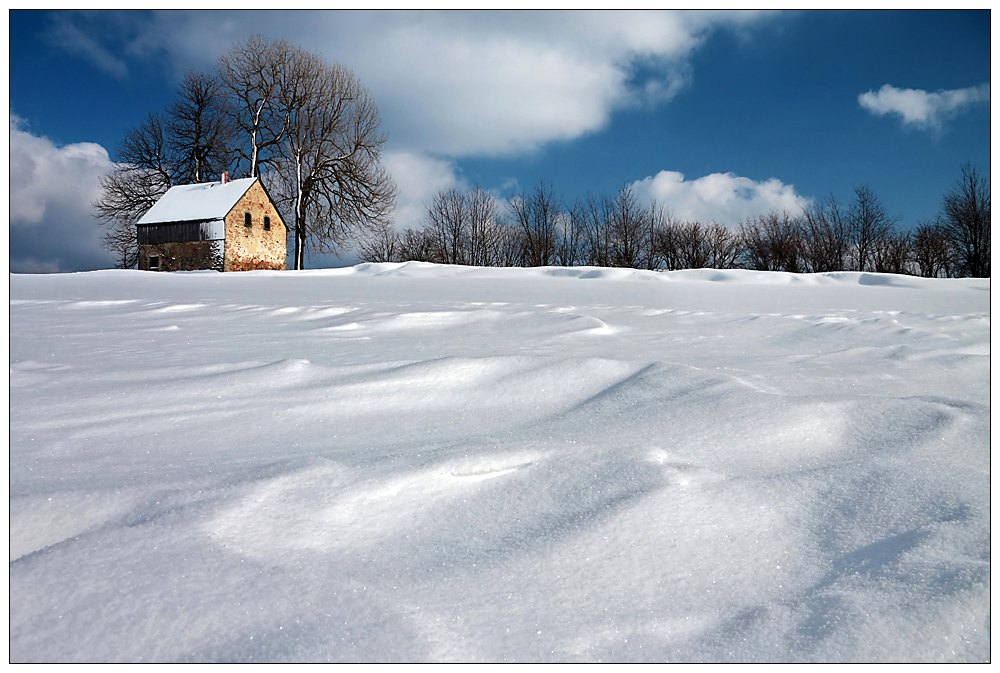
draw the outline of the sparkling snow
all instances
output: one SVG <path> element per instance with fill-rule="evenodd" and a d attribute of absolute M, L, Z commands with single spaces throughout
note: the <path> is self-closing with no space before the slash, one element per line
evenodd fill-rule
<path fill-rule="evenodd" d="M 410 263 L 298 272 L 160 274 L 117 271 L 10 277 L 10 659 L 21 661 L 982 661 L 990 659 L 989 280 L 936 280 L 858 273 L 811 275 L 703 270 L 663 273 L 588 268 L 482 269 Z"/>

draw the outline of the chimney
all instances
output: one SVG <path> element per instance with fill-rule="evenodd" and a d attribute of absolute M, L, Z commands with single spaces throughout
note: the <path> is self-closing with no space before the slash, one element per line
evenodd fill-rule
<path fill-rule="evenodd" d="M 221 184 L 223 185 L 227 184 L 229 177 L 228 172 L 222 172 L 221 177 Z"/>

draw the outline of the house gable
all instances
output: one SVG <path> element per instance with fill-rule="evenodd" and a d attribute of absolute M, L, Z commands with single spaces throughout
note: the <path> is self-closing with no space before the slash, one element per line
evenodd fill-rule
<path fill-rule="evenodd" d="M 225 255 L 223 267 L 225 271 L 234 271 L 263 269 L 284 270 L 286 266 L 287 242 L 287 228 L 278 210 L 260 181 L 256 180 L 233 206 L 225 217 Z"/>

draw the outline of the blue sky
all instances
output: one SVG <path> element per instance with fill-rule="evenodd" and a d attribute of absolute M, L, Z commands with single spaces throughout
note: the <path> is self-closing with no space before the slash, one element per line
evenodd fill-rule
<path fill-rule="evenodd" d="M 739 12 L 650 13 L 540 12 L 56 12 L 10 11 L 10 262 L 12 271 L 67 271 L 111 266 L 111 258 L 98 247 L 100 228 L 91 217 L 89 204 L 97 194 L 97 176 L 109 169 L 123 131 L 170 103 L 184 71 L 213 71 L 215 59 L 237 40 L 256 33 L 293 42 L 350 67 L 375 96 L 389 140 L 384 150 L 386 164 L 399 186 L 397 227 L 418 226 L 424 203 L 441 187 L 480 185 L 504 197 L 544 180 L 569 202 L 590 192 L 611 194 L 627 183 L 681 215 L 737 226 L 741 218 L 773 209 L 795 210 L 830 195 L 849 202 L 854 186 L 869 185 L 904 228 L 932 218 L 966 161 L 990 176 L 990 15 L 989 11 Z M 337 264 L 335 258 L 315 258 L 311 266 Z"/>

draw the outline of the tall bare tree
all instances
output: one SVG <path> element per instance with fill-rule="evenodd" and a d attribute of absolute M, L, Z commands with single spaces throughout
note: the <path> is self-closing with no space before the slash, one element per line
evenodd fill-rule
<path fill-rule="evenodd" d="M 285 54 L 283 85 L 279 92 L 279 100 L 288 120 L 281 147 L 281 157 L 276 163 L 293 187 L 295 246 L 295 269 L 304 269 L 304 253 L 308 244 L 324 252 L 337 252 L 351 234 L 372 227 L 384 227 L 390 222 L 396 194 L 395 186 L 380 161 L 381 148 L 386 138 L 379 130 L 380 120 L 374 103 L 352 73 L 338 64 L 329 65 L 316 55 L 293 50 Z"/>
<path fill-rule="evenodd" d="M 97 217 L 108 224 L 123 222 L 134 224 L 174 183 L 176 175 L 174 163 L 170 160 L 164 115 L 152 112 L 140 125 L 128 130 L 116 149 L 117 161 L 112 171 L 100 179 L 102 194 L 93 204 Z"/>
<path fill-rule="evenodd" d="M 562 211 L 552 187 L 540 182 L 531 194 L 522 193 L 511 198 L 508 202 L 512 219 L 521 232 L 524 245 L 523 262 L 524 266 L 548 266 L 555 260 L 557 245 L 557 223 Z"/>
<path fill-rule="evenodd" d="M 213 178 L 228 166 L 232 158 L 231 135 L 222 111 L 223 103 L 217 82 L 206 76 L 196 73 L 188 73 L 182 82 L 175 101 L 164 113 L 152 113 L 139 125 L 127 131 L 116 149 L 116 162 L 113 169 L 101 179 L 102 193 L 93 204 L 96 216 L 109 228 L 101 244 L 116 255 L 119 266 L 133 267 L 138 254 L 135 224 L 172 185 L 197 182 Z"/>
<path fill-rule="evenodd" d="M 612 203 L 609 222 L 611 235 L 610 248 L 611 266 L 633 268 L 642 268 L 645 264 L 645 257 L 649 251 L 648 238 L 650 231 L 649 221 L 651 214 L 649 208 L 642 205 L 630 186 L 626 184 L 616 195 Z"/>
<path fill-rule="evenodd" d="M 808 208 L 803 215 L 802 247 L 801 251 L 805 271 L 820 273 L 840 271 L 846 270 L 849 261 L 850 247 L 850 225 L 843 210 L 832 195 L 826 201 Z"/>
<path fill-rule="evenodd" d="M 849 208 L 848 215 L 854 256 L 854 271 L 874 271 L 874 248 L 878 241 L 888 238 L 892 233 L 899 218 L 889 216 L 875 194 L 869 187 L 862 185 L 855 188 L 855 198 Z"/>
<path fill-rule="evenodd" d="M 469 264 L 477 266 L 497 266 L 500 262 L 503 239 L 506 235 L 506 229 L 500 221 L 500 211 L 496 200 L 491 193 L 476 186 L 465 195 L 465 217 L 467 221 L 467 232 L 468 250 L 465 257 Z"/>
<path fill-rule="evenodd" d="M 511 242 L 510 229 L 504 222 L 497 201 L 491 193 L 477 186 L 465 192 L 455 188 L 442 189 L 435 194 L 425 214 L 425 225 L 420 236 L 426 243 L 417 238 L 416 233 L 410 235 L 406 249 L 427 257 L 423 250 L 428 246 L 433 252 L 426 261 L 450 264 L 466 264 L 480 266 L 499 266 L 518 263 L 520 252 Z"/>
<path fill-rule="evenodd" d="M 557 238 L 557 243 L 554 255 L 554 264 L 567 267 L 581 264 L 584 260 L 584 242 L 585 234 L 583 217 L 577 207 L 561 211 L 556 220 Z"/>
<path fill-rule="evenodd" d="M 196 72 L 189 72 L 185 76 L 179 89 L 176 101 L 168 108 L 166 116 L 167 136 L 167 146 L 176 163 L 173 168 L 176 182 L 181 184 L 205 182 L 216 177 L 231 167 L 234 157 L 234 134 L 232 124 L 223 106 L 222 85 L 218 79 Z"/>
<path fill-rule="evenodd" d="M 585 233 L 585 257 L 587 264 L 598 266 L 612 266 L 612 236 L 611 225 L 613 206 L 613 201 L 605 195 L 596 195 L 588 193 L 584 199 L 578 204 L 574 210 L 578 215 Z"/>
<path fill-rule="evenodd" d="M 938 220 L 955 251 L 961 274 L 976 277 L 990 277 L 991 224 L 990 213 L 991 196 L 989 182 L 974 165 L 967 163 L 961 167 L 961 175 L 952 190 L 944 196 Z"/>
<path fill-rule="evenodd" d="M 353 73 L 339 64 L 329 64 L 321 57 L 285 42 L 254 36 L 237 44 L 218 61 L 218 72 L 229 99 L 229 111 L 241 134 L 236 146 L 251 175 L 263 177 L 277 193 L 276 198 L 291 211 L 294 236 L 294 269 L 304 269 L 306 249 L 335 253 L 343 248 L 351 236 L 369 228 L 378 229 L 390 221 L 397 189 L 381 163 L 381 150 L 386 138 L 380 130 L 380 119 L 375 104 Z"/>
<path fill-rule="evenodd" d="M 438 192 L 432 197 L 432 201 L 425 214 L 425 228 L 434 244 L 434 261 L 447 264 L 465 264 L 468 238 L 468 225 L 465 194 L 456 188 L 448 188 Z"/>
<path fill-rule="evenodd" d="M 266 164 L 283 139 L 288 120 L 278 101 L 278 91 L 287 72 L 283 67 L 294 48 L 285 41 L 272 42 L 259 34 L 237 43 L 218 59 L 217 70 L 227 95 L 229 116 L 247 141 L 236 144 L 236 149 L 250 176 L 260 177 L 262 164 Z"/>

